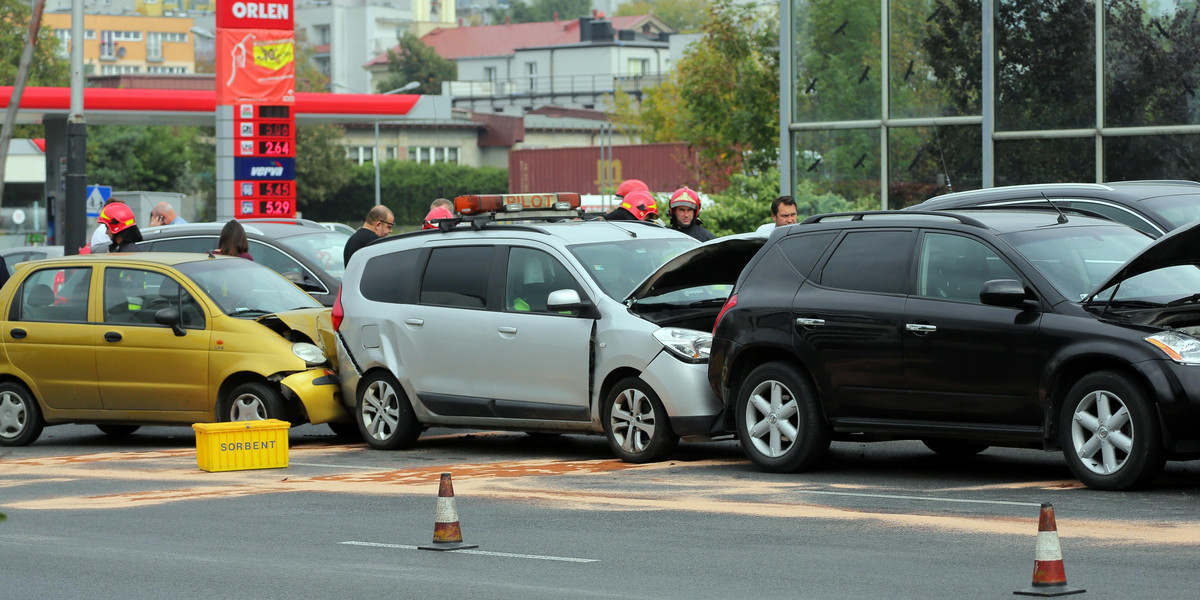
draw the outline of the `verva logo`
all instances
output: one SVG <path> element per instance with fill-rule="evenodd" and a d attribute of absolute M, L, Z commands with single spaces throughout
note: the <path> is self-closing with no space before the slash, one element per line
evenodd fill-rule
<path fill-rule="evenodd" d="M 217 17 L 217 28 L 294 30 L 293 16 L 293 0 L 283 0 L 257 1 L 251 0 L 218 0 Z"/>

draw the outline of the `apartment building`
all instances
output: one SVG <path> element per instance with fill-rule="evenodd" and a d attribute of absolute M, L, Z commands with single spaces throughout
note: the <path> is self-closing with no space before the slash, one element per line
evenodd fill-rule
<path fill-rule="evenodd" d="M 118 15 L 98 14 L 85 14 L 83 49 L 85 69 L 88 74 L 105 75 L 139 74 L 172 75 L 195 73 L 194 39 L 190 30 L 194 23 L 192 18 L 179 16 L 145 16 L 135 13 Z M 60 41 L 60 51 L 64 57 L 68 56 L 71 41 L 71 16 L 68 11 L 44 14 L 43 26 L 53 28 Z"/>

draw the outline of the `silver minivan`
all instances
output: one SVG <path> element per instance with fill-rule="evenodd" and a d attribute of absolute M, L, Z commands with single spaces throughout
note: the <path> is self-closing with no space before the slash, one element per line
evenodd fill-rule
<path fill-rule="evenodd" d="M 424 427 L 436 426 L 562 433 L 604 433 L 615 455 L 629 462 L 650 462 L 665 459 L 681 439 L 710 439 L 721 434 L 720 406 L 706 378 L 711 328 L 739 272 L 761 242 L 723 268 L 692 269 L 686 265 L 685 252 L 715 256 L 687 235 L 654 224 L 629 221 L 579 220 L 505 224 L 481 216 L 472 223 L 449 222 L 436 229 L 384 238 L 356 252 L 348 266 L 333 314 L 338 336 L 342 396 L 369 445 L 386 450 L 413 445 Z"/>

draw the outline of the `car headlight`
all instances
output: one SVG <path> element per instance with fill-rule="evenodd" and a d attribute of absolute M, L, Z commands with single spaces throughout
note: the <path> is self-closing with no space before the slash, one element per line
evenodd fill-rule
<path fill-rule="evenodd" d="M 310 366 L 316 366 L 326 362 L 326 358 L 322 350 L 314 344 L 303 342 L 297 342 L 292 345 L 292 350 L 295 356 L 303 360 Z"/>
<path fill-rule="evenodd" d="M 1182 364 L 1195 365 L 1200 365 L 1200 339 L 1174 331 L 1168 331 L 1145 337 L 1146 341 L 1158 348 L 1171 359 Z"/>
<path fill-rule="evenodd" d="M 687 362 L 696 363 L 707 362 L 710 356 L 712 337 L 710 333 L 695 330 L 678 328 L 663 328 L 655 331 L 654 336 L 665 348 L 677 357 Z"/>

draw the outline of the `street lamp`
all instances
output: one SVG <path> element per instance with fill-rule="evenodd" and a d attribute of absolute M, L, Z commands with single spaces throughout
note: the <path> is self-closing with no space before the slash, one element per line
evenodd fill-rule
<path fill-rule="evenodd" d="M 379 123 L 377 119 L 374 124 L 374 142 L 373 157 L 375 181 L 375 205 L 381 205 L 380 172 L 380 161 L 379 152 L 380 148 L 379 131 Z M 407 83 L 399 88 L 381 93 L 384 95 L 388 95 L 400 93 L 412 90 L 420 86 L 420 82 L 416 81 L 412 81 Z M 337 87 L 361 94 L 368 94 L 368 93 L 353 87 L 336 82 L 331 82 L 330 87 Z"/>

